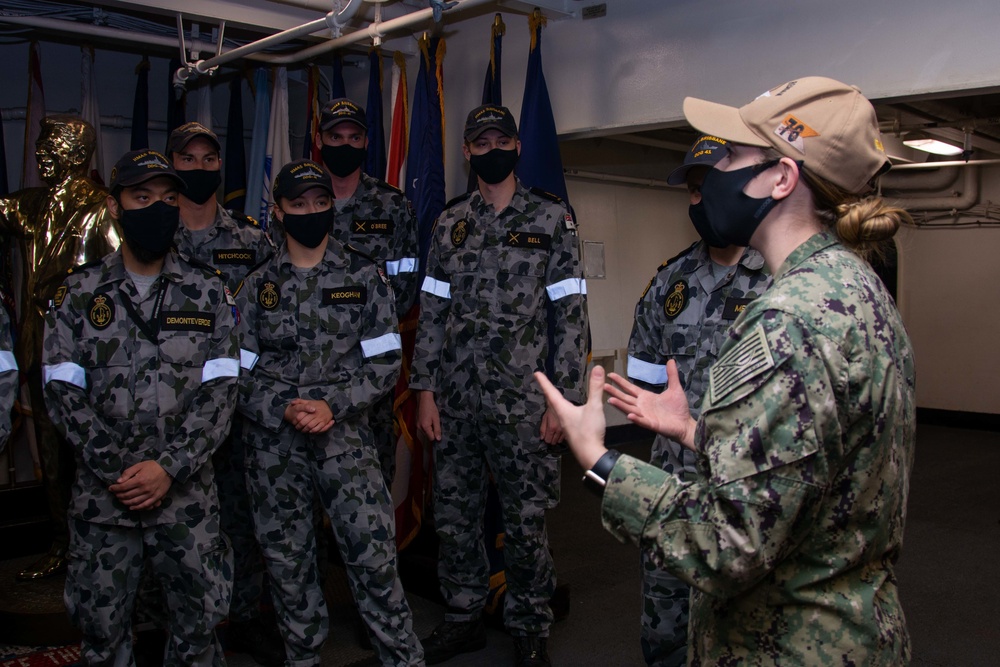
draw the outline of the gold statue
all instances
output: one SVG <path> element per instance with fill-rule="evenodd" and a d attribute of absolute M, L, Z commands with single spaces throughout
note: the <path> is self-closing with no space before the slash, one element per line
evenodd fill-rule
<path fill-rule="evenodd" d="M 19 574 L 20 578 L 31 579 L 52 575 L 64 569 L 68 537 L 66 517 L 70 487 L 74 473 L 74 459 L 71 451 L 55 430 L 44 408 L 41 368 L 43 315 L 71 267 L 101 258 L 118 247 L 120 240 L 105 207 L 107 189 L 86 177 L 86 171 L 95 148 L 96 136 L 93 126 L 80 118 L 68 115 L 54 115 L 42 118 L 36 153 L 39 175 L 49 186 L 23 189 L 0 199 L 0 233 L 9 238 L 20 255 L 19 330 L 15 350 L 18 365 L 27 376 L 37 443 L 54 529 L 53 543 L 48 554 Z"/>

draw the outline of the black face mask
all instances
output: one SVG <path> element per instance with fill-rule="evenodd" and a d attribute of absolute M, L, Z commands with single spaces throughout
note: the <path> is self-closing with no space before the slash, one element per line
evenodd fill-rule
<path fill-rule="evenodd" d="M 367 149 L 363 147 L 359 148 L 346 144 L 331 146 L 324 144 L 321 148 L 321 155 L 325 165 L 332 174 L 340 178 L 345 178 L 354 172 L 365 163 L 367 156 Z"/>
<path fill-rule="evenodd" d="M 707 245 L 716 248 L 725 248 L 728 244 L 721 240 L 714 232 L 708 221 L 703 200 L 697 204 L 693 204 L 689 206 L 689 216 L 697 232 Z"/>
<path fill-rule="evenodd" d="M 288 236 L 307 248 L 317 248 L 330 231 L 334 216 L 334 208 L 324 211 L 306 214 L 293 214 L 285 213 L 282 222 L 284 229 Z"/>
<path fill-rule="evenodd" d="M 486 184 L 497 184 L 505 180 L 512 172 L 518 160 L 519 155 L 516 149 L 507 150 L 496 148 L 482 155 L 471 155 L 469 160 L 471 168 Z"/>
<path fill-rule="evenodd" d="M 165 256 L 174 243 L 174 237 L 179 224 L 179 208 L 159 200 L 144 208 L 129 210 L 121 209 L 120 223 L 124 240 L 137 258 L 146 263 L 157 260 Z"/>
<path fill-rule="evenodd" d="M 177 173 L 185 184 L 183 196 L 198 205 L 203 204 L 213 197 L 222 181 L 221 170 L 212 171 L 201 169 L 194 170 L 178 171 Z"/>
<path fill-rule="evenodd" d="M 731 171 L 709 170 L 701 187 L 702 197 L 706 219 L 717 241 L 725 245 L 747 246 L 760 223 L 772 208 L 780 202 L 770 197 L 762 198 L 751 197 L 743 192 L 748 183 L 760 173 L 776 165 L 778 160 L 762 163 Z"/>

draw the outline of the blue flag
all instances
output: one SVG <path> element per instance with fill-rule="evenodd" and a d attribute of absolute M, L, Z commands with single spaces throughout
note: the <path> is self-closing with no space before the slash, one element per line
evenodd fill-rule
<path fill-rule="evenodd" d="M 492 39 L 490 55 L 490 60 L 487 66 L 484 81 L 482 100 L 482 104 L 489 104 L 502 105 L 502 84 L 501 75 L 502 53 L 502 39 L 505 32 L 505 25 L 502 20 L 501 13 L 496 13 L 492 29 Z M 467 192 L 471 192 L 478 188 L 478 179 L 474 171 L 470 167 L 468 177 Z"/>
<path fill-rule="evenodd" d="M 522 149 L 515 173 L 526 186 L 535 187 L 558 196 L 568 202 L 567 191 L 553 113 L 542 68 L 541 51 L 541 29 L 546 21 L 537 8 L 529 18 L 529 28 L 531 32 L 531 40 L 519 128 Z"/>
<path fill-rule="evenodd" d="M 167 79 L 167 112 L 166 117 L 167 121 L 166 132 L 168 136 L 176 128 L 186 123 L 186 90 L 175 88 L 173 84 L 173 74 L 181 67 L 180 59 L 174 58 L 170 60 Z"/>
<path fill-rule="evenodd" d="M 407 186 L 404 191 L 414 207 L 417 218 L 421 273 L 424 269 L 434 223 L 445 207 L 445 185 L 444 172 L 441 85 L 439 78 L 439 69 L 444 56 L 445 44 L 443 38 L 422 38 L 420 42 L 421 60 L 414 92 L 407 166 Z"/>
<path fill-rule="evenodd" d="M 501 13 L 496 13 L 492 29 L 492 40 L 490 58 L 490 62 L 487 68 L 484 83 L 482 99 L 482 104 L 489 104 L 502 105 L 501 65 L 502 61 L 502 40 L 506 27 L 502 20 Z"/>
<path fill-rule="evenodd" d="M 342 57 L 339 52 L 334 53 L 333 72 L 331 83 L 331 90 L 330 99 L 346 98 L 346 88 L 343 76 L 343 64 Z"/>
<path fill-rule="evenodd" d="M 270 82 L 268 69 L 258 67 L 254 76 L 255 111 L 248 176 L 248 185 L 245 212 L 262 221 L 266 218 L 266 207 L 269 194 L 263 191 L 263 182 L 268 134 L 270 123 Z"/>
<path fill-rule="evenodd" d="M 366 105 L 366 114 L 368 125 L 367 134 L 368 144 L 365 171 L 368 175 L 378 179 L 386 179 L 386 148 L 383 118 L 382 69 L 381 48 L 375 47 L 369 51 L 369 68 L 370 74 L 367 100 Z"/>
<path fill-rule="evenodd" d="M 3 128 L 3 124 L 0 122 L 0 196 L 5 196 L 9 194 L 8 175 L 6 160 L 6 152 Z"/>
<path fill-rule="evenodd" d="M 148 130 L 148 79 L 150 64 L 148 57 L 144 56 L 136 68 L 137 80 L 134 97 L 132 119 L 130 150 L 139 150 L 149 147 Z"/>
<path fill-rule="evenodd" d="M 233 210 L 244 211 L 246 207 L 246 165 L 242 100 L 243 76 L 236 76 L 230 83 L 230 95 L 227 122 L 227 129 L 225 153 L 225 177 L 223 202 L 225 207 Z"/>

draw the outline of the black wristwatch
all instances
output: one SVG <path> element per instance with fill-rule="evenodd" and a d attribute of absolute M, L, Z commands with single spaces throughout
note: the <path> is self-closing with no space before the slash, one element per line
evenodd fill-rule
<path fill-rule="evenodd" d="M 621 454 L 621 452 L 615 449 L 610 449 L 596 462 L 592 468 L 586 471 L 582 480 L 585 486 L 596 494 L 597 496 L 602 497 L 605 489 L 606 483 L 611 471 Z"/>

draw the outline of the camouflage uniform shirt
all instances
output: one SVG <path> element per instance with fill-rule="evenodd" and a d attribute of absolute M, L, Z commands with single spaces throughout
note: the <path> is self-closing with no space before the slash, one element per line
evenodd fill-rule
<path fill-rule="evenodd" d="M 230 290 L 235 292 L 241 281 L 250 270 L 274 254 L 274 245 L 270 238 L 253 218 L 230 211 L 219 205 L 215 223 L 206 230 L 204 239 L 195 246 L 195 235 L 181 223 L 178 227 L 174 240 L 178 251 L 182 256 L 211 266 L 219 270 Z"/>
<path fill-rule="evenodd" d="M 18 390 L 18 368 L 13 350 L 11 322 L 6 308 L 0 303 L 0 450 L 1 452 L 12 430 L 11 413 Z"/>
<path fill-rule="evenodd" d="M 193 266 L 172 252 L 167 255 L 163 269 L 146 298 L 140 298 L 118 251 L 104 259 L 71 272 L 47 315 L 43 357 L 47 407 L 56 426 L 73 447 L 78 462 L 68 514 L 83 521 L 129 527 L 177 523 L 219 511 L 211 455 L 226 435 L 235 404 L 239 367 L 239 353 L 231 301 L 219 276 L 208 267 Z M 156 460 L 173 480 L 160 507 L 137 512 L 126 509 L 108 489 L 125 469 L 144 460 Z M 129 314 L 130 306 L 147 328 L 158 329 L 154 343 Z M 160 302 L 158 317 L 152 318 Z"/>
<path fill-rule="evenodd" d="M 562 201 L 526 188 L 518 181 L 512 200 L 504 210 L 496 213 L 477 191 L 458 200 L 441 214 L 434 230 L 421 297 L 421 311 L 410 381 L 411 389 L 435 391 L 440 412 L 461 419 L 477 418 L 504 423 L 539 419 L 545 409 L 544 398 L 532 379 L 533 371 L 543 371 L 570 401 L 582 400 L 581 382 L 586 361 L 587 327 L 586 294 L 573 219 Z"/>
<path fill-rule="evenodd" d="M 383 266 L 393 287 L 397 319 L 401 319 L 413 304 L 417 294 L 418 264 L 419 258 L 416 220 L 411 207 L 401 191 L 382 181 L 361 173 L 360 181 L 353 196 L 337 209 L 332 234 L 343 245 L 349 245 L 370 256 Z"/>
<path fill-rule="evenodd" d="M 331 239 L 321 263 L 309 269 L 294 268 L 283 244 L 273 259 L 251 273 L 238 291 L 237 302 L 244 322 L 253 328 L 243 335 L 242 364 L 249 371 L 241 389 L 241 413 L 263 428 L 249 430 L 249 445 L 286 456 L 294 438 L 302 435 L 283 419 L 286 407 L 295 398 L 326 401 L 337 424 L 353 424 L 351 434 L 338 429 L 308 436 L 315 444 L 319 461 L 359 446 L 358 423 L 370 405 L 394 386 L 401 364 L 401 347 L 390 287 L 372 259 Z"/>
<path fill-rule="evenodd" d="M 915 436 L 914 354 L 895 305 L 870 267 L 825 232 L 814 236 L 791 253 L 768 290 L 738 317 L 713 368 L 695 439 L 699 453 L 700 478 L 690 484 L 624 455 L 612 470 L 602 505 L 603 524 L 613 533 L 651 550 L 662 566 L 692 584 L 689 664 L 897 665 L 909 662 L 909 641 L 892 567 L 899 555 Z"/>
<path fill-rule="evenodd" d="M 667 382 L 665 364 L 670 358 L 675 361 L 694 418 L 698 417 L 707 383 L 709 366 L 717 359 L 729 328 L 748 303 L 759 296 L 771 282 L 769 276 L 763 269 L 763 259 L 757 251 L 748 248 L 717 285 L 713 273 L 713 263 L 706 243 L 699 241 L 662 265 L 644 292 L 635 309 L 634 323 L 628 347 L 628 378 L 651 391 L 662 392 Z M 659 434 L 654 442 L 651 463 L 669 471 L 687 477 L 695 473 L 694 453 Z"/>

